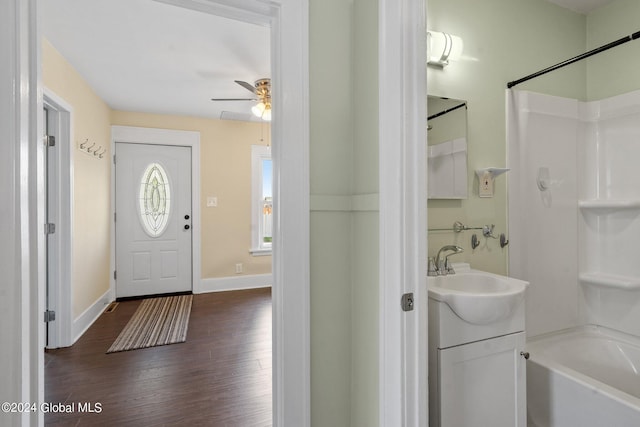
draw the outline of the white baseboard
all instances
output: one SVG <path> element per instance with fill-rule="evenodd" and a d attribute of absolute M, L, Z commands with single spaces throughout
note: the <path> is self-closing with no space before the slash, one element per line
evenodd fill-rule
<path fill-rule="evenodd" d="M 79 316 L 73 321 L 72 331 L 73 343 L 75 343 L 97 319 L 102 313 L 108 304 L 113 301 L 110 290 L 108 290 L 101 296 Z"/>
<path fill-rule="evenodd" d="M 200 293 L 216 292 L 236 290 L 240 290 L 257 288 L 270 287 L 272 284 L 272 274 L 261 274 L 257 275 L 245 275 L 215 278 L 207 278 L 201 279 L 200 288 Z"/>

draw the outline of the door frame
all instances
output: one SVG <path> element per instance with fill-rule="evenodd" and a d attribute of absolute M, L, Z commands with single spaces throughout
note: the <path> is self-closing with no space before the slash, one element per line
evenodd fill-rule
<path fill-rule="evenodd" d="M 379 71 L 379 105 L 379 159 L 380 205 L 379 249 L 380 253 L 379 284 L 380 317 L 379 322 L 379 372 L 380 426 L 428 427 L 428 354 L 427 233 L 426 128 L 426 0 L 379 0 L 379 31 L 378 35 Z M 404 312 L 401 308 L 401 296 L 406 293 L 414 293 L 414 311 Z"/>
<path fill-rule="evenodd" d="M 0 181 L 0 188 L 12 202 L 6 224 L 1 225 L 7 233 L 0 252 L 7 265 L 5 280 L 16 285 L 1 289 L 4 295 L 0 317 L 3 323 L 15 325 L 2 339 L 2 353 L 12 374 L 0 387 L 0 393 L 8 401 L 44 402 L 43 324 L 40 320 L 44 304 L 42 219 L 43 196 L 38 186 L 38 155 L 40 148 L 42 96 L 40 22 L 39 3 L 45 0 L 11 0 L 1 3 L 0 26 L 7 37 L 0 38 L 0 49 L 9 64 L 0 68 L 0 106 L 8 113 L 0 115 L 1 143 L 8 153 L 1 161 L 9 179 Z M 280 284 L 274 291 L 274 353 L 277 357 L 274 366 L 274 426 L 306 426 L 310 425 L 309 348 L 309 65 L 309 15 L 308 0 L 284 0 L 274 1 L 186 0 L 195 9 L 201 6 L 234 11 L 239 9 L 247 15 L 254 15 L 257 9 L 272 22 L 275 74 L 274 87 L 283 103 L 274 105 L 274 117 L 273 135 L 281 139 L 281 148 L 273 151 L 280 164 L 280 172 L 274 184 L 282 195 L 280 223 L 279 255 L 274 252 L 274 283 Z M 401 0 L 393 5 L 391 0 L 379 0 L 380 22 L 379 34 L 381 61 L 395 48 L 404 46 L 402 40 L 385 41 L 385 38 L 408 31 L 422 39 L 424 28 L 413 23 L 423 18 L 423 6 L 416 0 Z M 381 404 L 396 407 L 405 399 L 424 406 L 411 392 L 390 402 L 386 400 L 398 387 L 392 376 L 384 373 L 395 368 L 387 363 L 399 353 L 383 335 L 404 330 L 395 328 L 398 314 L 388 315 L 381 302 L 381 369 L 380 387 L 393 386 L 386 395 L 380 394 Z M 389 151 L 390 135 L 403 135 L 403 130 L 394 125 L 389 133 L 381 133 L 380 165 L 393 188 L 402 187 L 398 180 L 405 180 L 409 184 L 425 185 L 420 176 L 403 170 L 398 161 L 388 162 L 384 155 Z M 424 53 L 410 48 L 399 63 L 380 63 L 380 85 L 391 85 L 393 76 L 409 73 L 406 67 L 425 68 Z M 399 116 L 415 97 L 406 93 L 415 80 L 422 87 L 424 80 L 414 77 L 404 83 L 399 99 L 379 110 L 390 113 L 393 121 L 403 123 Z M 415 236 L 424 236 L 419 215 L 418 222 L 394 236 L 392 231 L 381 230 L 381 243 L 394 243 L 389 251 L 408 249 L 405 243 L 409 231 L 416 231 Z M 385 283 L 400 276 L 401 282 L 390 286 L 405 286 L 398 266 L 403 260 L 394 259 L 394 274 L 381 274 L 381 301 L 386 297 Z M 23 425 L 43 425 L 43 413 L 38 412 L 18 414 L 12 419 Z M 409 197 L 420 197 L 417 209 L 426 209 L 426 195 L 411 188 Z M 411 254 L 408 265 L 412 271 L 427 261 L 416 259 L 421 247 L 418 242 L 418 254 Z M 380 426 L 392 425 L 392 419 L 384 416 L 381 409 Z M 389 201 L 390 194 L 381 188 L 381 207 Z M 417 363 L 420 351 L 415 351 L 407 357 Z M 389 302 L 391 311 L 397 310 L 395 299 Z M 380 259 L 381 268 L 389 262 L 384 257 Z M 381 211 L 381 225 L 387 214 Z M 419 292 L 426 296 L 426 287 Z M 398 292 L 389 294 L 394 299 Z M 396 211 L 391 218 L 400 216 Z"/>
<path fill-rule="evenodd" d="M 56 314 L 56 320 L 49 326 L 49 342 L 46 348 L 58 348 L 71 346 L 74 341 L 72 315 L 72 292 L 71 287 L 73 267 L 73 242 L 72 238 L 73 222 L 73 151 L 70 144 L 73 139 L 73 108 L 62 98 L 49 89 L 44 87 L 43 94 L 43 103 L 50 111 L 50 121 L 55 129 L 56 143 L 58 150 L 56 165 L 56 170 L 57 179 L 56 186 L 50 194 L 57 199 L 56 226 L 56 252 L 57 270 L 52 274 L 49 270 L 49 278 L 52 286 L 49 286 L 49 309 L 53 309 Z M 52 254 L 47 254 L 48 259 Z"/>
<path fill-rule="evenodd" d="M 191 147 L 191 220 L 192 228 L 191 251 L 191 270 L 192 284 L 191 289 L 194 294 L 201 293 L 201 236 L 200 193 L 200 132 L 112 125 L 111 132 L 110 153 L 116 157 L 115 144 L 118 142 L 123 143 Z M 110 279 L 110 299 L 114 301 L 116 294 L 116 281 L 114 272 L 116 271 L 116 222 L 114 221 L 116 213 L 116 160 L 111 161 L 111 179 L 110 186 L 112 226 L 110 230 L 110 269 L 112 273 Z"/>
<path fill-rule="evenodd" d="M 309 120 L 309 13 L 308 0 L 275 0 L 267 2 L 263 0 L 155 0 L 165 3 L 227 18 L 270 27 L 273 99 L 283 101 L 273 103 L 272 138 L 274 224 L 272 253 L 273 357 L 273 426 L 309 427 L 311 418 L 310 397 L 310 251 Z"/>

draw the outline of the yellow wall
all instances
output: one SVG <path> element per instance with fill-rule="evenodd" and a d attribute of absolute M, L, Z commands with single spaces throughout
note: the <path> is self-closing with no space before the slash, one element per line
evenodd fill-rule
<path fill-rule="evenodd" d="M 111 125 L 121 125 L 199 131 L 201 135 L 201 207 L 202 278 L 237 276 L 234 269 L 237 263 L 243 263 L 243 275 L 271 273 L 271 256 L 251 257 L 251 145 L 265 145 L 269 143 L 270 128 L 267 124 L 113 111 L 98 97 L 87 83 L 47 40 L 43 40 L 43 80 L 46 87 L 73 107 L 73 143 L 76 147 L 86 139 L 108 149 L 101 160 L 78 149 L 73 150 L 74 197 L 72 298 L 74 320 L 109 290 L 110 230 L 110 192 L 111 156 L 109 152 Z M 218 197 L 218 208 L 205 207 L 207 195 Z"/>
<path fill-rule="evenodd" d="M 75 70 L 47 40 L 42 41 L 43 81 L 45 86 L 73 107 L 72 145 L 76 147 L 87 139 L 93 145 L 105 147 L 107 151 L 101 160 L 78 149 L 72 150 L 73 162 L 73 254 L 72 294 L 73 318 L 77 318 L 82 313 L 109 289 L 110 231 L 110 173 L 111 169 L 109 148 L 110 142 L 110 109 Z"/>
<path fill-rule="evenodd" d="M 133 126 L 196 131 L 200 132 L 201 154 L 201 229 L 202 278 L 214 278 L 236 276 L 235 263 L 243 263 L 243 275 L 271 273 L 271 256 L 252 256 L 249 252 L 251 245 L 251 145 L 268 145 L 270 128 L 268 124 L 178 116 L 174 116 L 118 111 L 112 111 L 112 125 Z M 218 207 L 206 207 L 207 196 L 217 197 Z"/>
<path fill-rule="evenodd" d="M 428 29 L 447 32 L 463 37 L 464 43 L 463 59 L 442 69 L 427 67 L 428 94 L 468 100 L 468 174 L 469 198 L 465 200 L 429 200 L 428 205 L 429 228 L 450 228 L 456 219 L 471 227 L 495 223 L 496 236 L 503 232 L 507 234 L 507 201 L 506 188 L 508 173 L 496 179 L 494 198 L 479 198 L 474 170 L 487 167 L 506 167 L 505 92 L 507 83 L 583 52 L 585 48 L 586 17 L 542 0 L 428 0 Z M 457 234 L 450 232 L 429 233 L 429 255 L 434 256 L 439 248 L 446 244 L 458 244 L 466 251 L 451 260 L 470 262 L 473 267 L 504 274 L 507 268 L 507 249 L 501 249 L 497 240 L 485 240 L 480 231 L 467 231 Z M 576 64 L 521 85 L 516 88 L 581 99 L 586 97 L 586 68 L 584 64 Z M 479 233 L 481 246 L 471 250 L 470 240 L 473 232 Z"/>

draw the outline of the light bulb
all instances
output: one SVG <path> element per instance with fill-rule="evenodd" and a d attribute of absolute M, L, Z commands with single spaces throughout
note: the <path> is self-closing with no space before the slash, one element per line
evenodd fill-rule
<path fill-rule="evenodd" d="M 263 114 L 262 115 L 262 119 L 266 121 L 271 121 L 272 117 L 272 111 L 270 105 L 267 105 Z"/>
<path fill-rule="evenodd" d="M 262 102 L 259 103 L 251 108 L 252 113 L 257 117 L 262 117 L 266 107 L 264 103 Z"/>

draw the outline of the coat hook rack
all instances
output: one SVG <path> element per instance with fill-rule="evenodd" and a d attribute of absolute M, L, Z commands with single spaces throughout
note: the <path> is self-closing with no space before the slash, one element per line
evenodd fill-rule
<path fill-rule="evenodd" d="M 84 141 L 78 145 L 78 148 L 81 152 L 92 155 L 97 158 L 102 159 L 107 150 L 107 148 L 97 144 L 96 142 L 92 142 L 86 137 Z"/>
<path fill-rule="evenodd" d="M 94 156 L 101 158 L 103 158 L 103 156 L 106 152 L 106 148 L 105 148 L 101 146 L 93 152 Z"/>

